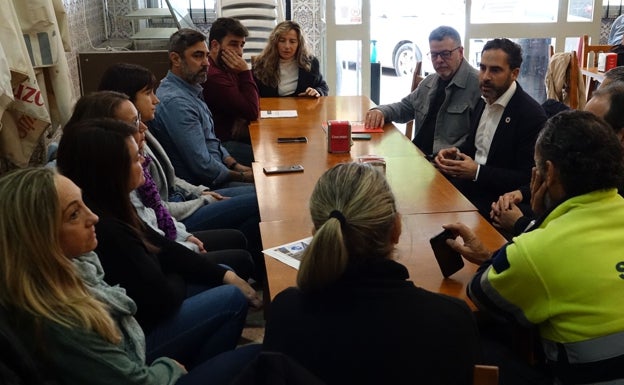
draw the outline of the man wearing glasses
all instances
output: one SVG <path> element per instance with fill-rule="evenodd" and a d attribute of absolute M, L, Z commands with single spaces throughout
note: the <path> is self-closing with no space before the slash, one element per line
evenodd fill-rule
<path fill-rule="evenodd" d="M 463 57 L 463 49 L 459 34 L 453 27 L 441 26 L 431 32 L 429 36 L 430 51 L 428 55 L 436 72 L 426 77 L 413 92 L 403 98 L 400 102 L 376 107 L 367 112 L 365 119 L 366 127 L 382 127 L 387 120 L 402 123 L 414 120 L 415 137 L 412 142 L 427 155 L 435 154 L 441 149 L 464 144 L 469 131 L 471 115 L 480 97 L 478 73 Z"/>

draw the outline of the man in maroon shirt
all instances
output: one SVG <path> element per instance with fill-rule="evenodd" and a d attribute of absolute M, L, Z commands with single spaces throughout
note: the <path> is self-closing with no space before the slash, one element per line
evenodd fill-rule
<path fill-rule="evenodd" d="M 223 145 L 239 163 L 250 166 L 253 161 L 253 151 L 250 143 L 248 127 L 249 122 L 258 118 L 259 110 L 259 94 L 251 71 L 242 56 L 246 38 L 249 34 L 247 28 L 234 18 L 218 18 L 213 24 L 209 33 L 209 65 L 207 81 L 203 85 L 203 97 L 213 116 L 216 136 L 221 140 Z"/>

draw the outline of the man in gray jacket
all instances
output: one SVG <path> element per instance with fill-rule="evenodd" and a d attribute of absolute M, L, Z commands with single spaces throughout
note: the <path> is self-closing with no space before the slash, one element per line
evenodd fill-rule
<path fill-rule="evenodd" d="M 465 141 L 470 128 L 470 119 L 474 108 L 480 97 L 478 71 L 464 59 L 460 35 L 454 28 L 442 25 L 431 32 L 429 36 L 430 51 L 428 55 L 436 72 L 426 77 L 413 92 L 403 98 L 400 102 L 376 107 L 367 112 L 365 119 L 366 127 L 382 127 L 387 120 L 403 123 L 413 119 L 415 132 L 413 143 L 426 154 L 435 154 L 441 149 L 454 146 L 461 146 Z"/>

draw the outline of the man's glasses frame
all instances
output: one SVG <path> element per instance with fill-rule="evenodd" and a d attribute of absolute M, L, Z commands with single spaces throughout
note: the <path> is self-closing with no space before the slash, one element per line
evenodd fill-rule
<path fill-rule="evenodd" d="M 439 57 L 443 59 L 443 60 L 447 60 L 450 59 L 453 52 L 461 48 L 461 46 L 459 46 L 451 50 L 447 50 L 436 52 L 430 52 L 426 54 L 432 59 L 430 60 L 435 60 Z"/>

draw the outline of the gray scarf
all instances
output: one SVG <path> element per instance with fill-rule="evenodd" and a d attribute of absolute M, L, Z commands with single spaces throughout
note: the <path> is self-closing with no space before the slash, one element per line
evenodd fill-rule
<path fill-rule="evenodd" d="M 136 312 L 137 308 L 135 303 L 131 298 L 126 295 L 126 290 L 117 285 L 113 286 L 108 285 L 104 280 L 104 272 L 96 252 L 90 252 L 73 259 L 73 263 L 77 270 L 78 274 L 86 285 L 93 296 L 108 307 L 109 312 L 123 335 L 121 348 L 128 353 L 129 357 L 134 361 L 141 364 L 145 364 L 145 337 L 143 331 L 137 321 L 133 316 Z"/>

